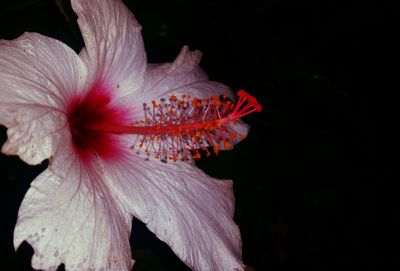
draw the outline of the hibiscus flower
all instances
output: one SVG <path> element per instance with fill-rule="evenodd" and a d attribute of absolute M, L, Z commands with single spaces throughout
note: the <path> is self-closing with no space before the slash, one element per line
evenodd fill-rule
<path fill-rule="evenodd" d="M 202 54 L 184 47 L 174 62 L 163 64 L 147 64 L 141 33 L 141 27 L 128 9 L 119 0 L 71 0 L 72 8 L 78 16 L 78 22 L 85 44 L 79 55 L 60 41 L 35 33 L 26 33 L 12 41 L 0 40 L 0 123 L 6 126 L 8 138 L 2 149 L 3 154 L 17 155 L 28 164 L 35 165 L 49 158 L 49 167 L 33 181 L 21 205 L 14 234 L 14 245 L 16 249 L 26 240 L 33 248 L 32 266 L 36 269 L 55 270 L 63 262 L 66 270 L 130 270 L 133 265 L 129 240 L 133 216 L 141 220 L 161 240 L 168 244 L 180 259 L 194 270 L 243 270 L 240 232 L 233 220 L 234 198 L 231 180 L 217 180 L 207 175 L 195 166 L 193 159 L 212 150 L 229 149 L 247 135 L 247 127 L 239 118 L 262 108 L 255 99 L 244 91 L 239 91 L 239 101 L 234 105 L 231 91 L 224 85 L 209 80 L 198 65 Z"/>

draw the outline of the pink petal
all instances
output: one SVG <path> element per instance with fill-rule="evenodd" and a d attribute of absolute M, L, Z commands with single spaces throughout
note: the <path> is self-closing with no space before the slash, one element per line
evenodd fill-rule
<path fill-rule="evenodd" d="M 89 0 L 83 1 L 71 0 L 72 7 L 78 16 L 78 23 L 85 42 L 86 47 L 82 50 L 81 54 L 82 59 L 88 66 L 90 82 L 104 82 L 114 89 L 119 89 L 119 94 L 123 95 L 136 90 L 141 86 L 146 65 L 146 57 L 143 43 L 140 31 L 141 27 L 131 12 L 118 0 Z"/>
<path fill-rule="evenodd" d="M 134 108 L 142 108 L 143 103 L 149 104 L 154 100 L 158 100 L 162 98 L 168 98 L 173 95 L 179 98 L 183 95 L 188 95 L 199 98 L 209 98 L 213 96 L 225 95 L 234 100 L 234 96 L 231 90 L 226 86 L 218 82 L 210 81 L 205 73 L 199 66 L 201 55 L 200 51 L 190 51 L 186 45 L 173 63 L 157 64 L 149 64 L 146 71 L 144 84 L 140 91 L 130 96 L 126 101 Z M 232 146 L 237 143 L 248 134 L 249 127 L 243 121 L 239 121 L 234 125 L 229 124 L 230 129 L 242 136 L 236 140 Z M 138 110 L 133 113 L 133 119 L 137 121 L 144 120 L 144 110 Z M 225 150 L 227 147 L 221 147 L 220 150 Z"/>
<path fill-rule="evenodd" d="M 128 104 L 133 108 L 139 108 L 132 115 L 132 119 L 137 121 L 144 120 L 143 102 L 149 104 L 154 100 L 158 101 L 162 98 L 168 98 L 173 95 L 179 98 L 183 95 L 190 95 L 199 98 L 208 98 L 211 96 L 226 95 L 234 100 L 234 96 L 229 87 L 214 81 L 210 81 L 205 73 L 199 66 L 201 55 L 201 51 L 190 51 L 188 47 L 184 46 L 175 61 L 171 63 L 159 64 L 148 64 L 145 75 L 143 85 L 140 90 L 127 97 L 124 102 Z M 246 129 L 245 134 L 247 134 L 247 127 L 238 124 L 236 129 L 242 130 Z"/>
<path fill-rule="evenodd" d="M 74 159 L 74 154 L 66 148 L 61 148 L 56 155 L 57 159 L 52 162 L 49 168 L 33 181 L 23 201 L 19 211 L 18 219 L 14 234 L 14 244 L 17 249 L 25 239 L 33 248 L 34 254 L 32 260 L 32 268 L 44 270 L 55 270 L 63 262 L 66 270 L 131 270 L 133 264 L 129 242 L 129 238 L 131 223 L 131 216 L 123 211 L 113 198 L 112 193 L 106 187 L 107 181 L 101 177 L 102 173 L 95 168 L 86 166 Z"/>
<path fill-rule="evenodd" d="M 8 140 L 1 150 L 5 153 L 19 155 L 21 159 L 30 164 L 37 164 L 52 155 L 57 133 L 54 133 L 65 126 L 65 120 L 62 110 L 65 106 L 66 101 L 76 93 L 84 89 L 86 74 L 86 70 L 83 63 L 74 51 L 60 41 L 34 33 L 27 33 L 12 41 L 0 40 L 0 123 L 8 127 Z"/>
<path fill-rule="evenodd" d="M 243 265 L 241 261 L 241 239 L 239 229 L 233 220 L 234 206 L 234 198 L 231 181 L 213 179 L 190 163 L 165 163 L 135 159 L 127 156 L 125 161 L 116 162 L 111 165 L 106 165 L 106 171 L 114 181 L 112 184 L 125 209 L 145 223 L 150 230 L 156 234 L 158 238 L 167 243 L 181 260 L 194 270 L 243 270 Z"/>
<path fill-rule="evenodd" d="M 220 95 L 224 94 L 232 98 L 233 94 L 228 87 L 218 82 L 210 81 L 205 73 L 199 66 L 201 55 L 201 51 L 190 51 L 188 47 L 185 45 L 173 63 L 157 64 L 149 64 L 145 75 L 145 82 L 140 92 L 140 103 L 158 99 L 175 95 L 179 97 L 183 94 L 198 98 L 209 97 L 215 95 Z"/>

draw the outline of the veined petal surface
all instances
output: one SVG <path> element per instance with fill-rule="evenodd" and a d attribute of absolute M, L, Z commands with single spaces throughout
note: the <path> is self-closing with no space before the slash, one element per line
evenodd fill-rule
<path fill-rule="evenodd" d="M 32 260 L 32 268 L 44 270 L 56 270 L 61 263 L 65 263 L 65 269 L 71 271 L 89 270 L 96 271 L 104 271 L 108 270 L 123 271 L 131 270 L 133 264 L 129 242 L 129 238 L 131 226 L 131 215 L 123 211 L 107 186 L 107 181 L 97 164 L 86 165 L 77 160 L 69 144 L 64 144 L 57 152 L 48 169 L 46 170 L 33 181 L 24 199 L 20 208 L 14 234 L 14 244 L 17 249 L 25 239 L 33 248 L 34 254 Z"/>
<path fill-rule="evenodd" d="M 76 53 L 60 41 L 35 33 L 26 33 L 13 41 L 0 40 L 0 123 L 8 127 L 8 139 L 2 149 L 4 153 L 18 156 L 29 164 L 38 164 L 53 154 L 55 143 L 58 137 L 57 131 L 62 130 L 66 124 L 65 115 L 63 111 L 68 100 L 76 93 L 80 92 L 85 87 L 87 74 L 85 66 Z"/>
<path fill-rule="evenodd" d="M 127 211 L 145 223 L 150 230 L 155 233 L 158 238 L 168 244 L 180 259 L 193 269 L 198 271 L 215 270 L 243 270 L 244 266 L 241 261 L 241 239 L 239 229 L 233 220 L 234 208 L 234 197 L 232 189 L 232 182 L 228 180 L 217 180 L 207 175 L 191 163 L 178 162 L 172 163 L 152 162 L 141 159 L 124 159 L 117 162 L 105 165 L 105 171 L 113 181 L 113 189 Z"/>
<path fill-rule="evenodd" d="M 85 44 L 85 48 L 81 51 L 80 55 L 87 65 L 89 73 L 89 82 L 93 84 L 97 82 L 104 82 L 116 91 L 117 96 L 122 97 L 137 90 L 141 87 L 146 66 L 146 57 L 141 32 L 141 27 L 131 12 L 121 1 L 115 0 L 72 0 L 71 3 L 73 9 L 78 16 L 78 22 Z"/>

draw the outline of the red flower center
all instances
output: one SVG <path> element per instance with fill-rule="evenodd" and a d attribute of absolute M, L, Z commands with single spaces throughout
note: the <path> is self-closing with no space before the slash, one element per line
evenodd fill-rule
<path fill-rule="evenodd" d="M 116 135 L 88 128 L 93 125 L 109 124 L 118 125 L 124 125 L 123 120 L 126 119 L 126 112 L 110 104 L 111 100 L 110 92 L 100 84 L 93 86 L 84 96 L 74 96 L 71 100 L 67 108 L 68 121 L 72 139 L 73 147 L 77 154 L 83 161 L 88 162 L 92 160 L 96 155 L 103 159 L 113 159 L 120 153 L 121 149 L 117 139 Z"/>

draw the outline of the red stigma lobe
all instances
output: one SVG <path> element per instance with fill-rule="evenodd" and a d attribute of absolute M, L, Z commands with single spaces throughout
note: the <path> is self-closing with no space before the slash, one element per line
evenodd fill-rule
<path fill-rule="evenodd" d="M 230 149 L 245 136 L 238 133 L 233 129 L 239 119 L 254 112 L 260 112 L 262 107 L 255 98 L 243 90 L 240 90 L 237 94 L 239 98 L 236 105 L 225 96 L 221 97 L 214 96 L 204 99 L 192 98 L 187 95 L 182 95 L 180 100 L 176 96 L 172 96 L 168 99 L 161 99 L 160 102 L 152 101 L 151 105 L 143 104 L 144 116 L 144 120 L 137 121 L 129 125 L 121 125 L 109 122 L 91 122 L 87 124 L 85 128 L 93 132 L 109 134 L 136 134 L 141 136 L 132 148 L 139 147 L 139 153 L 142 148 L 147 156 L 153 155 L 157 159 L 159 159 L 165 162 L 169 160 L 176 161 L 179 159 L 188 160 L 190 156 L 196 159 L 201 157 L 200 149 L 205 151 L 206 155 L 210 156 L 210 146 L 216 154 L 222 149 Z"/>

